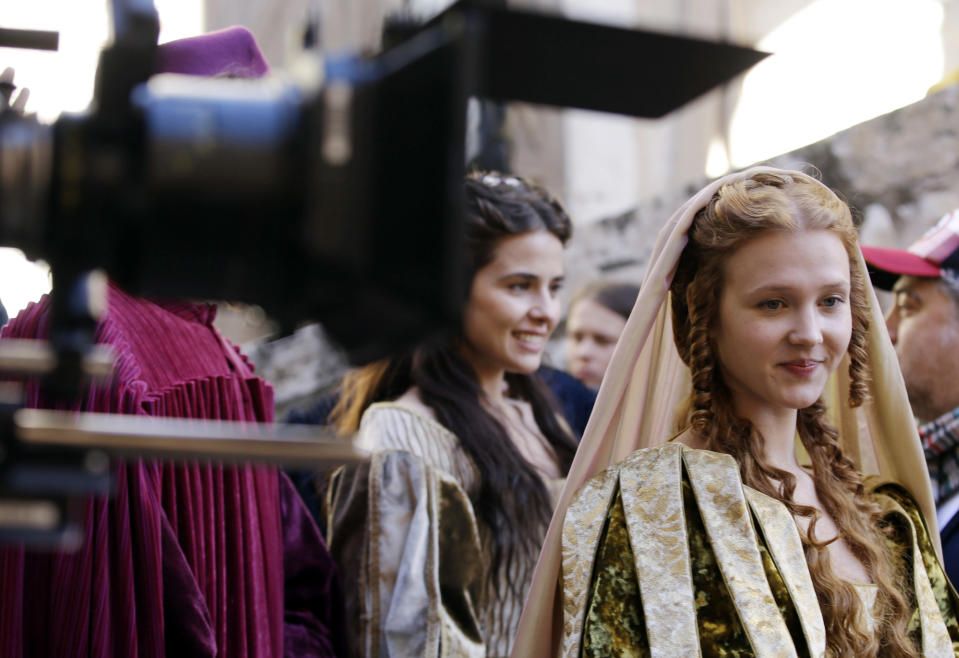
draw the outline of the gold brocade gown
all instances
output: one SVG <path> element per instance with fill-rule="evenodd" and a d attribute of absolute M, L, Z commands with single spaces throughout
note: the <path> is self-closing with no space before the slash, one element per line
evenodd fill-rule
<path fill-rule="evenodd" d="M 562 656 L 822 656 L 825 652 L 825 629 L 795 522 L 783 504 L 741 484 L 737 463 L 727 455 L 667 444 L 634 452 L 628 459 L 586 482 L 568 509 L 563 530 L 564 627 Z M 910 627 L 925 656 L 954 656 L 959 648 L 959 627 L 956 620 L 957 598 L 934 553 L 924 522 L 910 496 L 899 485 L 885 484 L 870 493 L 885 510 L 884 518 L 896 529 L 892 552 L 904 560 L 909 598 L 917 603 Z"/>

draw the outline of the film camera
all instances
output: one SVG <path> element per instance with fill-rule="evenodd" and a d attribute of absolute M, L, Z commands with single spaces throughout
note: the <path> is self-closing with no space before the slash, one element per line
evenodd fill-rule
<path fill-rule="evenodd" d="M 90 363 L 95 315 L 90 312 L 88 272 L 102 269 L 123 288 L 137 294 L 232 300 L 258 304 L 285 326 L 317 319 L 357 363 L 413 344 L 456 323 L 463 297 L 459 263 L 467 104 L 471 97 L 522 101 L 658 118 L 750 66 L 765 55 L 736 46 L 568 20 L 477 0 L 462 0 L 375 56 L 305 54 L 296 79 L 235 80 L 152 74 L 158 31 L 157 12 L 149 0 L 112 0 L 113 41 L 101 54 L 91 110 L 44 124 L 4 108 L 0 114 L 0 243 L 50 262 L 53 274 L 49 386 L 66 397 L 78 390 Z M 122 454 L 199 455 L 276 460 L 357 458 L 354 453 L 318 453 L 315 442 L 282 441 L 284 428 L 243 430 L 201 430 L 95 419 L 31 416 L 9 409 L 0 436 L 12 464 L 42 467 L 52 450 L 70 445 L 72 463 L 87 464 L 90 449 Z M 0 45 L 40 46 L 47 35 L 0 29 Z M 57 487 L 57 477 L 33 478 L 34 489 L 76 494 L 102 485 Z M 42 442 L 46 453 L 29 458 L 22 445 Z M 16 489 L 8 477 L 0 483 L 0 497 Z M 142 441 L 148 430 L 168 442 Z M 250 440 L 270 447 L 252 450 Z"/>

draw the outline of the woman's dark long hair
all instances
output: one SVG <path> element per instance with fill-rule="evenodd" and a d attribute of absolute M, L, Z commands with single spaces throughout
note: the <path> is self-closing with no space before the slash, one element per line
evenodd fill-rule
<path fill-rule="evenodd" d="M 485 396 L 473 367 L 457 350 L 462 336 L 456 336 L 443 344 L 422 346 L 405 356 L 379 361 L 349 374 L 344 382 L 342 398 L 333 413 L 338 429 L 347 432 L 355 431 L 366 408 L 374 402 L 396 399 L 415 385 L 423 402 L 434 411 L 437 420 L 454 434 L 479 471 L 480 487 L 473 506 L 486 531 L 492 555 L 487 578 L 491 585 L 501 571 L 512 575 L 513 557 L 520 551 L 537 551 L 552 513 L 550 496 L 541 478 L 516 448 L 502 424 L 481 404 Z M 475 273 L 494 259 L 496 246 L 506 237 L 536 231 L 549 231 L 565 244 L 571 234 L 571 222 L 561 205 L 543 189 L 522 179 L 490 173 L 473 173 L 465 179 L 467 252 L 464 273 L 467 293 Z M 507 373 L 508 396 L 530 403 L 537 425 L 553 449 L 560 471 L 566 475 L 576 449 L 575 441 L 557 416 L 557 406 L 550 393 L 535 375 Z M 526 584 L 508 576 L 508 586 L 518 589 Z"/>

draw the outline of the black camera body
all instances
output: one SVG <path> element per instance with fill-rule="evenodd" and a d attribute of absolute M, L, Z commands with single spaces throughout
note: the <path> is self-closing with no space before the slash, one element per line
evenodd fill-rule
<path fill-rule="evenodd" d="M 462 296 L 457 275 L 467 87 L 460 79 L 470 42 L 459 28 L 447 24 L 423 33 L 379 58 L 327 60 L 308 54 L 314 78 L 305 81 L 213 79 L 171 74 L 151 75 L 155 37 L 142 28 L 102 53 L 94 104 L 87 114 L 62 116 L 50 126 L 8 111 L 0 115 L 0 242 L 51 262 L 56 289 L 93 268 L 102 268 L 122 287 L 136 294 L 242 301 L 261 305 L 284 326 L 319 318 L 356 363 L 399 349 L 455 323 Z"/>
<path fill-rule="evenodd" d="M 114 41 L 102 53 L 90 112 L 60 117 L 51 127 L 6 111 L 0 114 L 0 244 L 20 247 L 32 258 L 46 258 L 54 272 L 54 296 L 72 294 L 77 277 L 96 267 L 132 293 L 259 303 L 286 328 L 307 320 L 319 320 L 354 362 L 365 362 L 455 327 L 465 294 L 459 271 L 467 102 L 471 96 L 576 107 L 648 117 L 663 115 L 761 59 L 764 54 L 736 46 L 587 23 L 502 7 L 502 3 L 462 0 L 375 57 L 306 55 L 300 81 L 221 79 L 152 74 L 159 23 L 151 2 L 112 0 Z M 54 324 L 82 326 L 72 308 L 83 306 L 76 299 L 54 303 Z"/>
<path fill-rule="evenodd" d="M 159 20 L 150 0 L 113 0 L 113 41 L 101 54 L 91 110 L 44 124 L 10 109 L 8 84 L 0 104 L 0 243 L 49 262 L 53 273 L 49 345 L 40 349 L 44 375 L 44 392 L 70 406 L 98 362 L 92 345 L 97 316 L 96 272 L 103 271 L 129 293 L 179 298 L 220 299 L 258 304 L 288 329 L 307 320 L 319 321 L 355 364 L 403 350 L 456 328 L 466 292 L 461 270 L 467 103 L 471 97 L 550 104 L 647 117 L 659 117 L 759 61 L 764 54 L 734 46 L 574 21 L 504 7 L 502 1 L 462 0 L 375 56 L 305 54 L 296 79 L 235 80 L 153 73 Z M 109 489 L 108 456 L 251 460 L 301 464 L 363 459 L 348 443 L 293 435 L 284 427 L 180 426 L 176 422 L 25 410 L 18 399 L 0 407 L 0 517 L 0 540 L 62 546 L 77 536 L 65 520 L 74 497 Z M 0 371 L 24 360 L 13 344 L 0 342 Z M 24 31 L 0 30 L 0 45 L 14 45 Z"/>

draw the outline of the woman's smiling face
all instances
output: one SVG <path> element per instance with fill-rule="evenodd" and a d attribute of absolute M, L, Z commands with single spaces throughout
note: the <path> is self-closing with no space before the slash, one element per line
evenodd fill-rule
<path fill-rule="evenodd" d="M 502 238 L 495 248 L 492 261 L 478 270 L 472 281 L 470 293 L 463 316 L 463 352 L 481 379 L 507 372 L 530 374 L 539 368 L 546 343 L 560 316 L 558 293 L 564 277 L 563 244 L 556 236 L 544 229 Z"/>
<path fill-rule="evenodd" d="M 819 400 L 829 375 L 836 369 L 847 349 L 852 329 L 849 258 L 840 238 L 829 230 L 817 230 L 768 231 L 749 241 L 732 253 L 723 265 L 724 282 L 720 295 L 718 322 L 712 332 L 722 376 L 731 393 L 734 407 L 740 415 L 749 418 L 754 414 L 803 409 Z"/>

